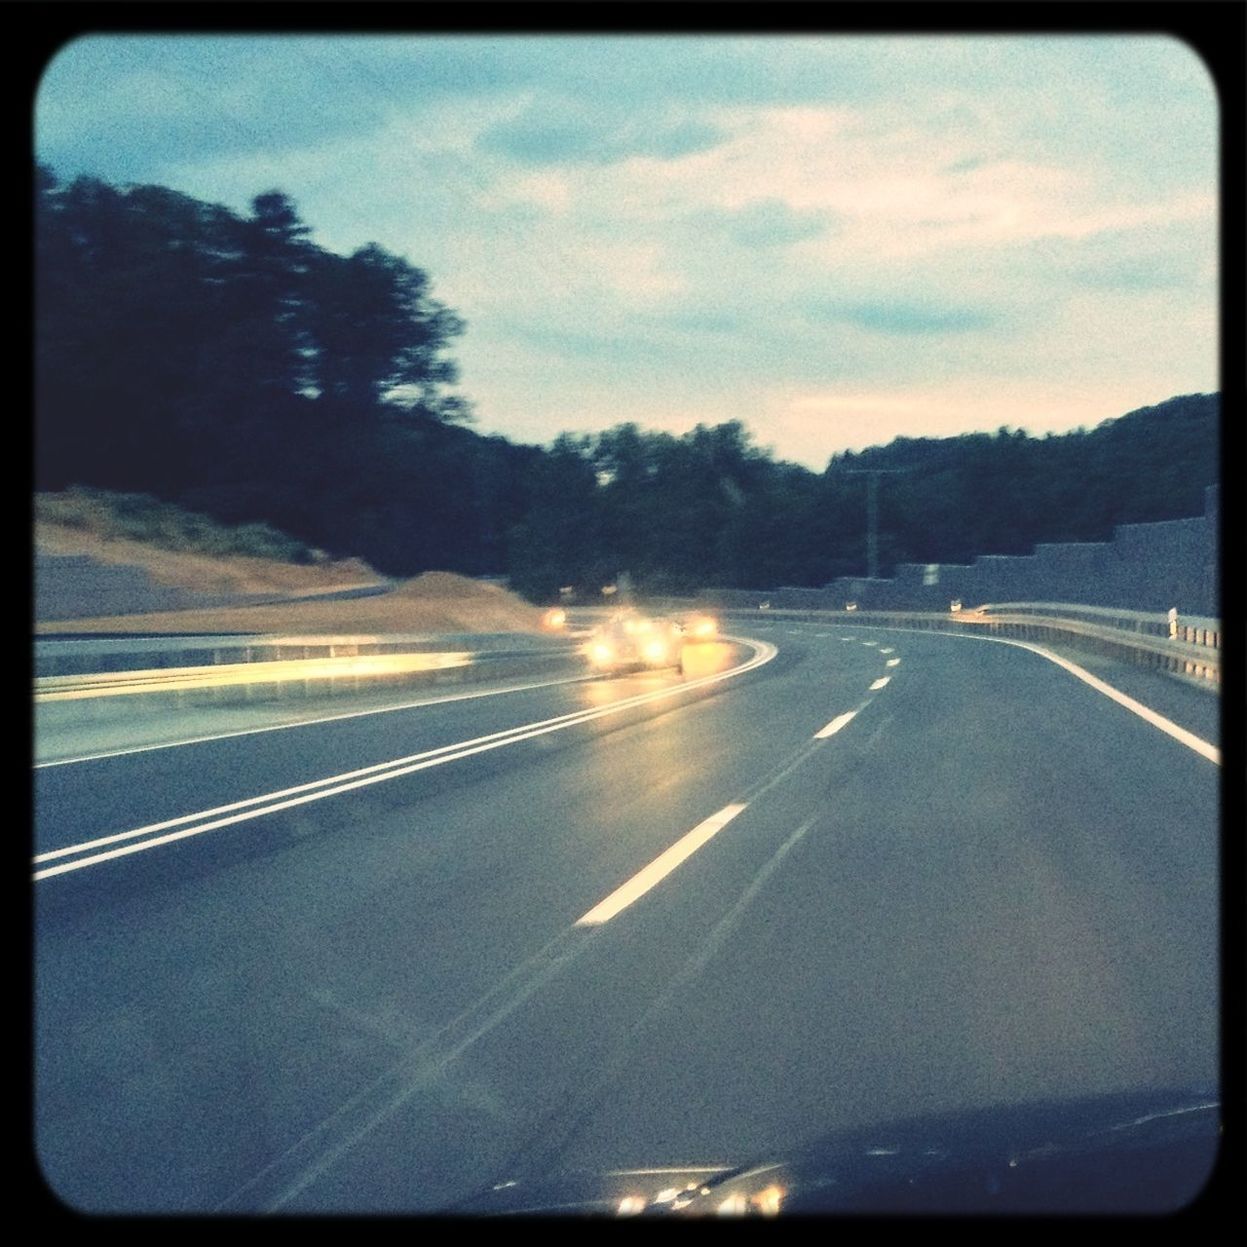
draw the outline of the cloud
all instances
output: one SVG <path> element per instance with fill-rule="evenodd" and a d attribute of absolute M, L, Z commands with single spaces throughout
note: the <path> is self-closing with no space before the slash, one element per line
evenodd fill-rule
<path fill-rule="evenodd" d="M 734 242 L 743 247 L 756 248 L 783 247 L 824 234 L 829 227 L 831 218 L 827 213 L 812 211 L 798 211 L 779 199 L 767 198 L 748 204 L 737 210 L 720 214 L 718 219 Z"/>
<path fill-rule="evenodd" d="M 932 302 L 922 303 L 894 302 L 887 299 L 859 302 L 819 301 L 808 302 L 805 311 L 813 320 L 836 320 L 873 333 L 892 334 L 901 337 L 928 337 L 933 334 L 968 333 L 990 328 L 999 323 L 999 316 L 984 308 L 956 307 Z"/>
<path fill-rule="evenodd" d="M 955 431 L 961 410 L 993 427 L 1045 409 L 1080 416 L 1095 396 L 1094 419 L 1216 383 L 1216 102 L 1201 64 L 1183 46 L 1165 38 L 625 37 L 142 37 L 83 39 L 55 60 L 38 95 L 35 149 L 61 172 L 155 182 L 242 210 L 253 194 L 277 185 L 292 195 L 319 243 L 345 253 L 373 239 L 429 272 L 436 296 L 466 316 L 471 329 L 456 345 L 465 393 L 475 401 L 482 429 L 529 437 L 631 420 L 669 428 L 738 417 L 787 456 L 812 463 L 863 430 Z M 797 403 L 797 399 L 854 395 L 858 413 Z"/>
<path fill-rule="evenodd" d="M 586 112 L 582 104 L 568 102 L 552 107 L 545 101 L 523 115 L 487 130 L 477 142 L 480 152 L 498 154 L 521 163 L 540 165 L 577 164 L 610 164 L 638 156 L 664 160 L 674 159 L 712 147 L 724 138 L 718 127 L 692 119 L 620 118 Z"/>

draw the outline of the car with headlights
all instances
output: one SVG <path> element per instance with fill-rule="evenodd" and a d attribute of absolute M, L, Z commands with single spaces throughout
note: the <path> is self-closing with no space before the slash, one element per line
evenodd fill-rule
<path fill-rule="evenodd" d="M 629 671 L 675 668 L 682 671 L 685 638 L 684 629 L 674 619 L 629 611 L 614 616 L 594 630 L 585 647 L 585 653 L 592 668 L 600 673 L 613 674 Z"/>
<path fill-rule="evenodd" d="M 717 639 L 719 635 L 719 623 L 716 617 L 710 614 L 700 612 L 686 616 L 682 622 L 682 626 L 686 642 L 703 642 Z"/>

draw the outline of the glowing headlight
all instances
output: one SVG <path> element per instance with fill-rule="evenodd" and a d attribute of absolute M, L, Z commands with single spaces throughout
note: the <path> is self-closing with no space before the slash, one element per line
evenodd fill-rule
<path fill-rule="evenodd" d="M 664 659 L 667 654 L 667 648 L 665 644 L 662 640 L 656 639 L 647 642 L 644 647 L 644 655 L 646 659 L 654 661 Z"/>
<path fill-rule="evenodd" d="M 599 642 L 592 645 L 589 650 L 590 658 L 595 662 L 599 664 L 606 664 L 612 661 L 614 654 L 613 648 L 607 643 L 603 642 Z"/>

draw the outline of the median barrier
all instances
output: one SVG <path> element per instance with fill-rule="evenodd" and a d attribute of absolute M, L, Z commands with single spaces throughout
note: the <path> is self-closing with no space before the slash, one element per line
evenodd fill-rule
<path fill-rule="evenodd" d="M 34 695 L 36 705 L 77 702 L 85 709 L 106 706 L 109 711 L 233 704 L 367 692 L 390 687 L 471 683 L 583 667 L 578 645 L 564 640 L 542 644 L 504 647 L 497 635 L 478 639 L 493 642 L 492 648 L 463 646 L 472 637 L 163 638 L 128 638 L 99 642 L 40 642 L 37 649 Z M 46 670 L 60 665 L 63 670 L 53 675 Z M 57 645 L 76 647 L 58 652 Z"/>

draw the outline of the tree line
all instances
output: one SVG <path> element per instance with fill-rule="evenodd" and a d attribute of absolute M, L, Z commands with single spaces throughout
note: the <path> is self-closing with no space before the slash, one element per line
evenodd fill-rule
<path fill-rule="evenodd" d="M 878 559 L 884 576 L 899 562 L 968 562 L 980 554 L 1027 554 L 1036 542 L 1104 540 L 1117 524 L 1201 514 L 1204 487 L 1218 479 L 1219 396 L 1189 394 L 1073 434 L 1036 438 L 1010 428 L 943 439 L 908 439 L 831 457 L 822 473 L 773 458 L 737 420 L 676 435 L 623 424 L 592 435 L 562 435 L 543 448 L 474 432 L 469 404 L 458 394 L 451 346 L 466 326 L 432 295 L 427 273 L 374 242 L 343 257 L 313 244 L 292 200 L 278 189 L 255 196 L 246 215 L 152 184 L 121 187 L 83 176 L 65 184 L 40 166 L 35 205 L 35 484 L 42 491 L 79 485 L 155 496 L 231 524 L 266 523 L 334 556 L 360 556 L 384 573 L 404 577 L 432 568 L 502 576 L 537 601 L 569 585 L 591 595 L 625 569 L 642 592 L 687 594 L 703 587 L 814 585 L 865 572 L 867 471 L 886 468 L 879 485 Z"/>

